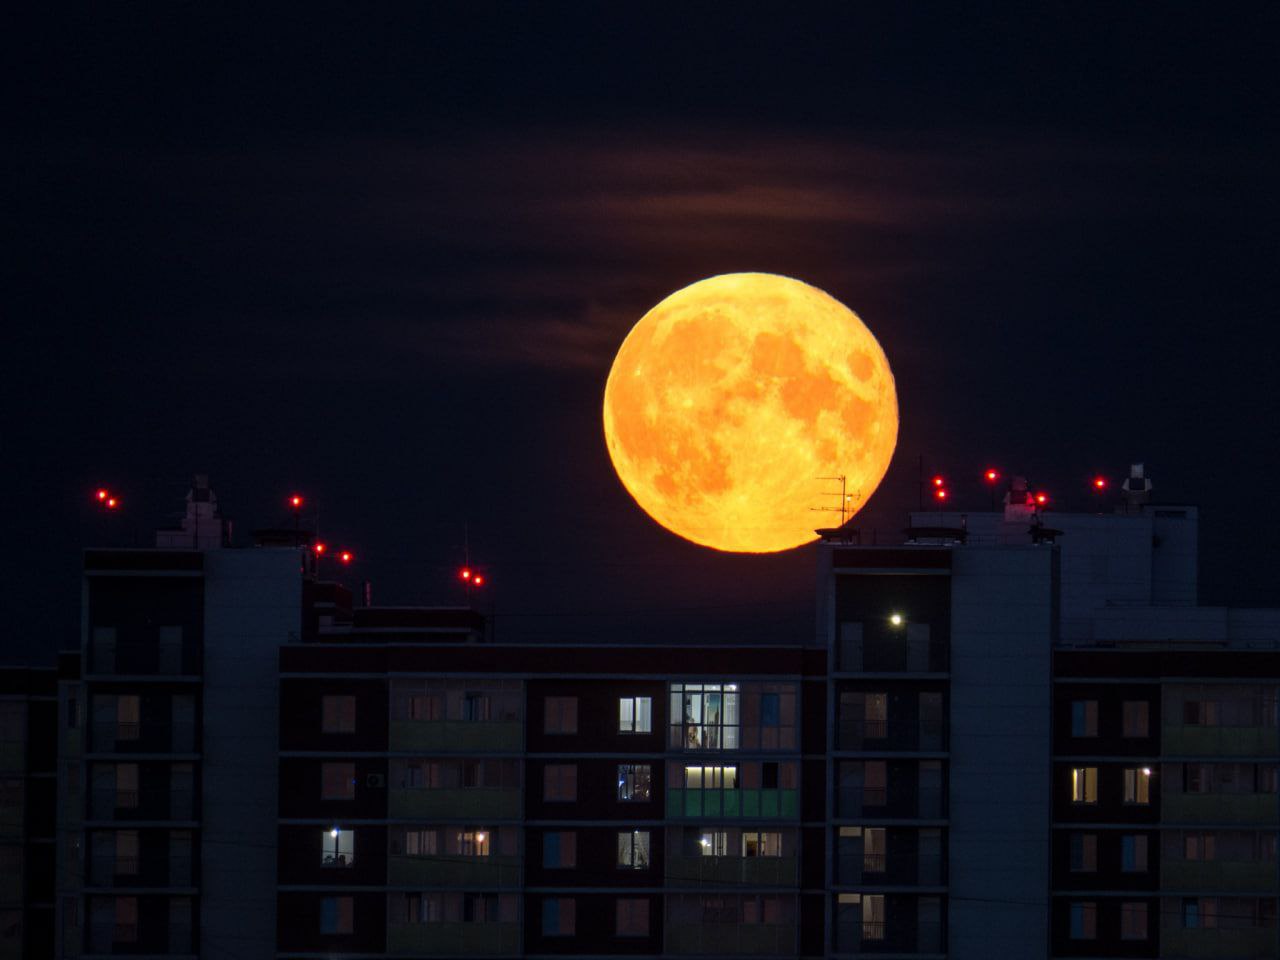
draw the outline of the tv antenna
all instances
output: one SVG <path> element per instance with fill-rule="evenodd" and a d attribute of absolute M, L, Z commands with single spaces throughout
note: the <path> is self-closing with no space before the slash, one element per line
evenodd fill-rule
<path fill-rule="evenodd" d="M 845 475 L 818 477 L 815 480 L 829 482 L 839 482 L 840 486 L 839 492 L 828 492 L 822 496 L 839 498 L 839 505 L 835 507 L 811 507 L 811 511 L 840 513 L 840 526 L 842 526 L 853 516 L 854 510 L 853 501 L 860 492 L 851 495 L 847 491 L 847 479 Z"/>

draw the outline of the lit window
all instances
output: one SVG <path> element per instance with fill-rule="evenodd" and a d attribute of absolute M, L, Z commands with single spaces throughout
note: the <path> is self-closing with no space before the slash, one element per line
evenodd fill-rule
<path fill-rule="evenodd" d="M 355 791 L 355 763 L 321 763 L 322 792 L 321 800 L 349 800 L 354 799 Z"/>
<path fill-rule="evenodd" d="M 1143 834 L 1123 835 L 1121 839 L 1122 867 L 1123 872 L 1146 872 L 1148 868 L 1148 836 Z"/>
<path fill-rule="evenodd" d="M 867 873 L 883 873 L 886 869 L 886 854 L 887 834 L 885 828 L 867 828 L 864 832 L 863 859 L 863 871 Z"/>
<path fill-rule="evenodd" d="M 458 848 L 460 856 L 475 857 L 488 857 L 490 852 L 491 832 L 486 830 L 465 830 L 458 833 Z"/>
<path fill-rule="evenodd" d="M 864 941 L 881 941 L 885 939 L 885 899 L 883 895 L 864 895 L 861 902 L 862 914 L 861 934 Z"/>
<path fill-rule="evenodd" d="M 1072 803 L 1089 804 L 1097 804 L 1097 767 L 1078 767 L 1071 769 L 1071 799 Z"/>
<path fill-rule="evenodd" d="M 670 746 L 678 749 L 699 750 L 740 749 L 740 696 L 737 684 L 677 684 L 670 687 Z"/>
<path fill-rule="evenodd" d="M 1146 805 L 1150 803 L 1150 791 L 1151 767 L 1127 768 L 1123 770 L 1124 801 L 1126 804 L 1139 805 Z"/>
<path fill-rule="evenodd" d="M 626 733 L 649 733 L 652 729 L 652 697 L 624 697 L 619 699 L 619 732 Z"/>
<path fill-rule="evenodd" d="M 736 789 L 738 785 L 737 766 L 693 766 L 685 765 L 685 785 L 686 789 L 698 790 L 703 789 Z"/>
<path fill-rule="evenodd" d="M 321 832 L 321 840 L 322 852 L 321 864 L 325 867 L 351 867 L 354 863 L 354 831 L 340 828 L 336 826 Z"/>
<path fill-rule="evenodd" d="M 546 697 L 544 703 L 544 732 L 548 734 L 576 734 L 578 729 L 578 697 Z"/>
<path fill-rule="evenodd" d="M 1148 936 L 1148 919 L 1147 902 L 1124 902 L 1121 906 L 1121 940 L 1145 940 Z"/>
<path fill-rule="evenodd" d="M 354 909 L 353 896 L 338 896 L 336 897 L 323 897 L 321 901 L 320 922 L 320 934 L 351 934 L 353 930 L 353 919 Z"/>
<path fill-rule="evenodd" d="M 1085 940 L 1092 940 L 1096 938 L 1096 919 L 1097 910 L 1096 903 L 1091 901 L 1084 902 L 1074 902 L 1070 904 L 1070 939 Z"/>
<path fill-rule="evenodd" d="M 549 831 L 543 835 L 543 867 L 551 869 L 572 868 L 576 866 L 576 833 L 572 831 Z"/>
<path fill-rule="evenodd" d="M 702 833 L 699 839 L 699 847 L 703 856 L 728 856 L 728 835 L 726 831 L 709 831 Z"/>
<path fill-rule="evenodd" d="M 548 898 L 543 900 L 542 929 L 543 936 L 573 936 L 576 932 L 576 901 L 572 898 Z"/>
<path fill-rule="evenodd" d="M 620 764 L 618 768 L 618 801 L 639 802 L 651 800 L 652 782 L 651 766 L 647 764 Z"/>
<path fill-rule="evenodd" d="M 549 764 L 544 767 L 544 801 L 569 802 L 576 800 L 577 764 Z"/>
<path fill-rule="evenodd" d="M 1072 702 L 1072 737 L 1094 737 L 1098 735 L 1098 700 L 1078 700 Z"/>
<path fill-rule="evenodd" d="M 1149 736 L 1149 714 L 1150 706 L 1148 701 L 1123 701 L 1123 720 L 1122 733 L 1125 738 L 1144 738 Z"/>
<path fill-rule="evenodd" d="M 1072 833 L 1070 840 L 1070 869 L 1074 872 L 1092 872 L 1097 870 L 1097 835 L 1090 833 Z"/>
<path fill-rule="evenodd" d="M 641 898 L 619 898 L 616 905 L 616 935 L 621 936 L 647 936 L 649 932 L 649 900 Z"/>
<path fill-rule="evenodd" d="M 327 695 L 322 697 L 322 733 L 353 733 L 356 729 L 355 697 L 348 695 Z"/>
<path fill-rule="evenodd" d="M 772 832 L 744 831 L 742 835 L 742 857 L 778 857 L 782 856 L 781 845 L 781 832 Z"/>
<path fill-rule="evenodd" d="M 648 869 L 650 862 L 650 833 L 646 831 L 632 830 L 617 833 L 617 867 L 640 870 Z"/>

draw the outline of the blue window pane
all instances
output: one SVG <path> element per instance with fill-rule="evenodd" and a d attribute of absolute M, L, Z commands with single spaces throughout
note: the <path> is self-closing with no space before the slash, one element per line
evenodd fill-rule
<path fill-rule="evenodd" d="M 550 832 L 544 835 L 544 856 L 543 863 L 544 867 L 558 867 L 560 864 L 560 833 Z"/>
<path fill-rule="evenodd" d="M 543 900 L 542 909 L 542 918 L 543 932 L 546 934 L 553 934 L 559 932 L 559 904 L 558 900 L 551 899 Z"/>
<path fill-rule="evenodd" d="M 780 699 L 777 693 L 767 693 L 762 695 L 761 702 L 761 721 L 763 726 L 780 726 Z"/>
<path fill-rule="evenodd" d="M 328 897 L 322 899 L 321 904 L 320 922 L 322 933 L 335 933 L 338 926 L 338 905 L 337 898 Z"/>

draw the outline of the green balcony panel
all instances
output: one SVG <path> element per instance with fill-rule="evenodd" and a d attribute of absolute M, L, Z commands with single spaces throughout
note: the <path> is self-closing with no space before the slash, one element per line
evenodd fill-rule
<path fill-rule="evenodd" d="M 1276 928 L 1247 927 L 1243 928 L 1203 928 L 1191 929 L 1167 928 L 1161 930 L 1161 956 L 1165 958 L 1230 958 L 1234 960 L 1251 960 L 1255 958 L 1274 958 L 1280 955 L 1280 942 Z"/>
<path fill-rule="evenodd" d="M 1280 753 L 1280 731 L 1273 727 L 1244 727 L 1164 725 L 1162 729 L 1162 753 L 1167 756 L 1202 756 L 1208 758 L 1237 757 L 1270 757 Z"/>
<path fill-rule="evenodd" d="M 390 924 L 387 929 L 387 950 L 389 954 L 404 955 L 440 954 L 445 955 L 496 956 L 518 954 L 520 946 L 519 924 L 512 922 L 438 922 L 414 924 Z"/>
<path fill-rule="evenodd" d="M 391 817 L 464 817 L 478 821 L 490 819 L 514 819 L 519 817 L 521 810 L 519 791 L 475 788 L 467 789 L 424 789 L 392 788 L 389 797 L 389 813 Z"/>
<path fill-rule="evenodd" d="M 1167 892 L 1225 892 L 1254 893 L 1273 896 L 1280 892 L 1280 886 L 1277 882 L 1277 864 L 1260 861 L 1231 861 L 1221 860 L 1197 861 L 1162 858 L 1160 869 L 1161 889 Z"/>
<path fill-rule="evenodd" d="M 722 955 L 795 956 L 797 944 L 796 929 L 793 924 L 727 924 L 669 923 L 666 927 L 666 948 L 669 953 L 688 955 Z"/>
<path fill-rule="evenodd" d="M 421 750 L 471 753 L 489 751 L 520 751 L 523 747 L 523 725 L 517 722 L 408 721 L 391 721 L 389 735 L 390 750 Z"/>
<path fill-rule="evenodd" d="M 1277 794 L 1206 794 L 1169 792 L 1162 796 L 1161 819 L 1165 823 L 1275 824 L 1278 815 Z"/>
<path fill-rule="evenodd" d="M 388 875 L 390 884 L 411 886 L 428 885 L 452 885 L 483 888 L 517 886 L 521 878 L 518 858 L 493 856 L 442 860 L 438 858 L 392 855 L 389 859 Z"/>

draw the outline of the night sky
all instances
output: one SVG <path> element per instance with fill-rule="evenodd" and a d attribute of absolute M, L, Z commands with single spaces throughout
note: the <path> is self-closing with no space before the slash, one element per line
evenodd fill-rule
<path fill-rule="evenodd" d="M 814 547 L 768 557 L 722 555 L 684 542 L 647 519 L 614 477 L 603 442 L 599 407 L 610 360 L 633 322 L 671 291 L 710 274 L 750 270 L 789 274 L 826 290 L 858 312 L 882 343 L 895 372 L 903 421 L 895 462 L 858 524 L 892 534 L 916 502 L 918 461 L 952 477 L 956 508 L 984 509 L 983 467 L 1028 475 L 1065 508 L 1098 509 L 1086 483 L 1098 470 L 1119 481 L 1132 461 L 1145 461 L 1158 498 L 1202 507 L 1202 603 L 1280 605 L 1271 492 L 1280 476 L 1274 313 L 1278 297 L 1276 7 L 1244 7 L 1027 5 L 984 17 L 944 5 L 814 7 L 467 5 L 259 7 L 239 19 L 211 4 L 91 5 L 6 29 L 9 254 L 4 259 L 5 659 L 37 661 L 78 642 L 80 548 L 148 543 L 154 526 L 174 522 L 193 472 L 206 472 L 239 537 L 285 520 L 284 498 L 296 489 L 318 507 L 325 541 L 355 550 L 378 603 L 454 603 L 467 528 L 472 561 L 490 575 L 498 640 L 804 640 L 812 634 Z M 104 518 L 88 499 L 101 483 L 121 492 L 126 509 Z"/>

